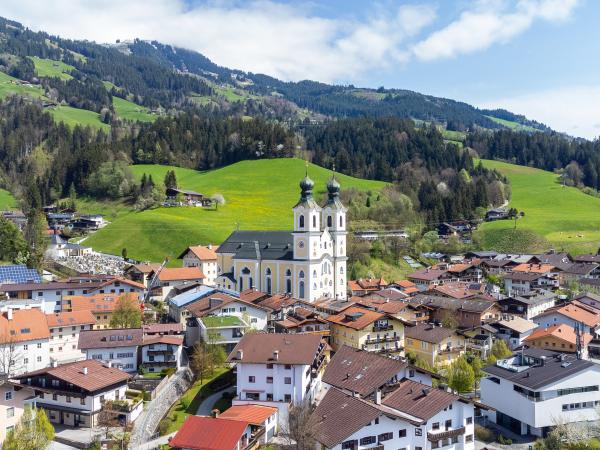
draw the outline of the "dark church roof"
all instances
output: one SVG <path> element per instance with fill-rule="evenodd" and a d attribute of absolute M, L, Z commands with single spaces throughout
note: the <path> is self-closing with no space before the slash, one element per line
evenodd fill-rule
<path fill-rule="evenodd" d="M 251 259 L 274 260 L 293 260 L 293 236 L 291 231 L 235 231 L 217 248 L 217 253 L 232 253 L 234 259 Z"/>

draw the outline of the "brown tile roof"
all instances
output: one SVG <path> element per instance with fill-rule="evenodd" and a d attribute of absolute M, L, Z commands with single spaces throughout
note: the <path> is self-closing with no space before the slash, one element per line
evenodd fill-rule
<path fill-rule="evenodd" d="M 403 380 L 397 388 L 382 399 L 382 404 L 389 407 L 426 421 L 460 398 L 459 396 L 410 380 Z"/>
<path fill-rule="evenodd" d="M 12 310 L 12 319 L 8 320 L 9 312 L 0 313 L 0 342 L 21 342 L 48 338 L 50 334 L 47 321 L 46 316 L 42 311 L 36 308 L 26 309 Z"/>
<path fill-rule="evenodd" d="M 142 263 L 138 264 L 135 264 L 129 267 L 126 271 L 131 270 L 131 268 L 134 268 L 140 272 L 145 274 L 150 273 L 159 269 L 160 269 L 161 265 L 160 263 Z"/>
<path fill-rule="evenodd" d="M 111 329 L 93 330 L 81 331 L 79 337 L 79 342 L 78 347 L 83 350 L 88 349 L 118 347 L 128 347 L 142 345 L 143 341 L 143 332 L 141 328 L 124 328 L 122 329 Z"/>
<path fill-rule="evenodd" d="M 389 284 L 382 278 L 377 279 L 369 278 L 366 279 L 350 280 L 349 279 L 348 284 L 349 289 L 353 291 L 362 290 L 378 290 L 383 288 Z"/>
<path fill-rule="evenodd" d="M 353 329 L 360 330 L 368 326 L 377 320 L 387 317 L 386 314 L 381 313 L 356 306 L 353 306 L 346 309 L 340 314 L 328 316 L 326 320 L 333 324 L 345 326 Z"/>
<path fill-rule="evenodd" d="M 408 305 L 407 303 L 398 300 L 394 301 L 386 301 L 388 300 L 377 296 L 373 296 L 369 295 L 364 297 L 352 297 L 352 300 L 358 305 L 362 305 L 373 308 L 378 312 L 382 313 L 391 314 L 397 314 L 404 310 Z"/>
<path fill-rule="evenodd" d="M 191 246 L 186 249 L 179 257 L 180 259 L 184 257 L 188 252 L 192 252 L 200 261 L 217 261 L 217 256 L 215 250 L 216 250 L 213 246 L 209 245 L 210 246 L 203 246 L 199 245 L 197 246 Z"/>
<path fill-rule="evenodd" d="M 454 282 L 449 283 L 445 283 L 441 285 L 435 286 L 431 289 L 432 292 L 458 299 L 470 297 L 485 293 L 485 285 L 482 283 Z"/>
<path fill-rule="evenodd" d="M 263 306 L 252 303 L 222 292 L 215 292 L 184 307 L 192 314 L 197 317 L 202 317 L 209 314 L 215 310 L 232 303 L 236 302 L 250 306 L 258 309 L 265 310 Z"/>
<path fill-rule="evenodd" d="M 183 344 L 184 336 L 180 335 L 151 335 L 147 336 L 144 336 L 142 345 L 160 344 L 181 345 Z"/>
<path fill-rule="evenodd" d="M 513 268 L 513 272 L 518 272 L 533 273 L 544 274 L 549 272 L 553 270 L 555 266 L 548 264 L 534 264 L 524 263 L 518 265 Z"/>
<path fill-rule="evenodd" d="M 228 362 L 239 363 L 251 363 L 264 364 L 268 363 L 277 364 L 297 364 L 306 365 L 311 364 L 317 355 L 322 349 L 323 342 L 321 336 L 317 335 L 309 334 L 252 333 L 245 335 L 235 347 L 228 357 Z M 242 352 L 241 359 L 238 359 L 238 351 Z M 275 352 L 278 351 L 277 359 L 275 359 Z"/>
<path fill-rule="evenodd" d="M 93 314 L 88 310 L 81 311 L 63 312 L 48 314 L 46 316 L 49 328 L 63 327 L 79 325 L 95 324 L 96 320 Z"/>
<path fill-rule="evenodd" d="M 182 323 L 158 323 L 156 324 L 150 324 L 142 326 L 144 334 L 175 334 L 184 332 Z"/>
<path fill-rule="evenodd" d="M 46 374 L 74 385 L 89 392 L 93 392 L 101 390 L 118 383 L 125 382 L 130 378 L 130 375 L 116 368 L 107 366 L 96 360 L 85 360 L 77 362 L 59 365 L 58 367 L 50 367 L 36 371 L 23 374 L 14 378 L 21 380 L 38 375 L 42 375 Z M 87 368 L 87 374 L 84 373 L 84 368 Z"/>
<path fill-rule="evenodd" d="M 361 399 L 350 396 L 335 388 L 331 388 L 327 392 L 312 414 L 309 420 L 309 426 L 318 442 L 328 448 L 332 448 L 339 444 L 371 422 L 380 416 L 383 413 L 373 405 Z"/>
<path fill-rule="evenodd" d="M 455 273 L 459 273 L 474 267 L 474 265 L 470 263 L 457 263 L 459 264 L 455 264 L 448 266 L 447 271 L 450 272 Z"/>
<path fill-rule="evenodd" d="M 275 407 L 260 405 L 249 404 L 245 405 L 234 405 L 219 415 L 219 418 L 224 419 L 236 420 L 252 424 L 253 425 L 262 425 L 270 417 L 277 413 L 278 409 Z"/>
<path fill-rule="evenodd" d="M 405 327 L 404 331 L 406 340 L 406 338 L 433 343 L 440 343 L 455 333 L 452 329 L 426 324 L 418 324 L 411 327 Z"/>
<path fill-rule="evenodd" d="M 525 342 L 531 342 L 543 338 L 547 338 L 551 336 L 567 342 L 576 346 L 577 338 L 575 331 L 570 325 L 563 324 L 547 327 L 539 327 L 535 330 L 529 336 L 524 339 Z M 592 340 L 592 336 L 588 333 L 583 333 L 583 345 L 585 346 Z"/>
<path fill-rule="evenodd" d="M 258 302 L 258 305 L 270 309 L 274 311 L 278 311 L 285 307 L 301 302 L 304 303 L 303 301 L 295 298 L 287 294 L 276 294 Z"/>
<path fill-rule="evenodd" d="M 443 276 L 447 272 L 446 270 L 427 268 L 426 269 L 422 269 L 414 272 L 408 275 L 408 278 L 419 280 L 428 281 L 432 281 L 437 279 Z"/>
<path fill-rule="evenodd" d="M 204 279 L 205 277 L 201 269 L 197 267 L 186 267 L 184 268 L 163 268 L 158 274 L 158 279 L 162 282 L 172 281 L 195 280 Z"/>
<path fill-rule="evenodd" d="M 585 307 L 570 303 L 562 306 L 551 308 L 536 316 L 536 318 L 545 316 L 554 313 L 560 314 L 570 318 L 576 321 L 581 322 L 588 326 L 592 327 L 600 324 L 600 314 L 594 311 L 594 308 L 586 305 Z"/>
<path fill-rule="evenodd" d="M 169 443 L 170 448 L 174 448 L 198 450 L 235 450 L 249 424 L 242 421 L 202 416 L 192 416 L 187 417 L 183 425 Z"/>
<path fill-rule="evenodd" d="M 400 281 L 395 281 L 392 283 L 390 284 L 395 285 L 397 285 L 405 289 L 412 288 L 416 288 L 416 285 L 412 282 L 408 280 L 398 280 Z"/>
<path fill-rule="evenodd" d="M 252 302 L 253 303 L 266 298 L 269 297 L 269 294 L 259 291 L 254 288 L 248 288 L 240 293 L 240 298 L 246 301 Z"/>
<path fill-rule="evenodd" d="M 391 380 L 408 365 L 404 362 L 344 345 L 337 351 L 328 364 L 323 375 L 323 382 L 340 389 L 358 393 L 362 397 L 366 397 Z"/>

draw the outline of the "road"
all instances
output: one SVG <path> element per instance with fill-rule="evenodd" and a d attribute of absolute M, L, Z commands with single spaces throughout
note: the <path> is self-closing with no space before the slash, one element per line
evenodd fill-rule
<path fill-rule="evenodd" d="M 228 392 L 235 392 L 237 387 L 233 386 L 234 387 L 229 387 L 222 390 L 216 392 L 208 397 L 199 405 L 196 415 L 209 416 L 211 415 L 213 405 L 221 398 L 223 393 Z"/>

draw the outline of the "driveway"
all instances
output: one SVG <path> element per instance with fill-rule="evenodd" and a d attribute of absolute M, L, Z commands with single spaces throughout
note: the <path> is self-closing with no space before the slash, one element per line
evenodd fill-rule
<path fill-rule="evenodd" d="M 212 408 L 215 403 L 222 397 L 223 393 L 227 392 L 231 392 L 236 393 L 236 387 L 232 386 L 216 392 L 203 400 L 198 409 L 195 415 L 202 416 L 210 416 L 212 412 Z"/>

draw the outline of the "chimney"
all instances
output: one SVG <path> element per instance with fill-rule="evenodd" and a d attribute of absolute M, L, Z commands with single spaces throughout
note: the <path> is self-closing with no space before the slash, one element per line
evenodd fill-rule
<path fill-rule="evenodd" d="M 58 361 L 56 359 L 52 359 L 51 363 L 51 367 L 55 368 L 58 367 Z"/>
<path fill-rule="evenodd" d="M 82 372 L 85 376 L 86 375 L 88 374 L 88 369 L 87 367 L 83 367 Z"/>
<path fill-rule="evenodd" d="M 235 359 L 242 360 L 243 358 L 243 350 L 241 349 L 237 351 L 237 358 Z"/>
<path fill-rule="evenodd" d="M 209 250 L 212 249 L 212 245 L 210 242 L 207 246 L 207 247 Z"/>
<path fill-rule="evenodd" d="M 218 418 L 220 413 L 219 409 L 214 408 L 211 412 L 212 417 L 214 418 Z"/>
<path fill-rule="evenodd" d="M 382 393 L 380 389 L 377 389 L 376 393 L 375 394 L 375 403 L 379 405 L 381 404 L 382 400 Z"/>
<path fill-rule="evenodd" d="M 13 312 L 12 308 L 8 308 L 7 313 L 7 318 L 9 321 L 13 320 Z"/>
<path fill-rule="evenodd" d="M 112 361 L 108 361 L 107 366 L 108 368 L 112 368 L 112 363 L 113 365 Z"/>
<path fill-rule="evenodd" d="M 276 361 L 278 361 L 279 355 L 279 350 L 274 350 L 273 353 L 273 359 Z"/>

